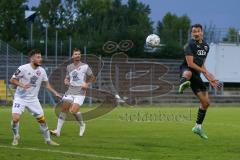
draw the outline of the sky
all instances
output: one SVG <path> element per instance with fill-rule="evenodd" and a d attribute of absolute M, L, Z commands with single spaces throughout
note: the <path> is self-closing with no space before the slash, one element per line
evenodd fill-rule
<path fill-rule="evenodd" d="M 179 16 L 186 15 L 191 19 L 192 24 L 196 23 L 200 23 L 208 26 L 213 25 L 217 28 L 226 29 L 230 27 L 236 28 L 240 31 L 240 0 L 198 0 L 200 1 L 192 0 L 138 0 L 138 1 L 149 5 L 151 10 L 150 17 L 155 23 L 160 20 L 161 21 L 164 16 L 168 11 Z M 38 5 L 40 0 L 29 0 L 28 4 L 31 6 L 35 6 Z M 128 0 L 123 0 L 124 3 Z"/>

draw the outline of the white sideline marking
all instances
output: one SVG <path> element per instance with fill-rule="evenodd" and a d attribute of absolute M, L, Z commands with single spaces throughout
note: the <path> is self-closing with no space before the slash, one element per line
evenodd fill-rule
<path fill-rule="evenodd" d="M 104 159 L 119 160 L 141 160 L 139 159 L 133 159 L 121 157 L 114 157 L 106 156 L 102 156 L 91 154 L 80 153 L 74 152 L 69 152 L 58 150 L 45 149 L 31 148 L 27 148 L 21 147 L 21 148 L 10 146 L 6 146 L 0 145 L 0 148 L 5 148 L 19 150 L 23 150 L 38 151 L 42 152 L 57 153 L 71 155 L 81 156 L 88 157 L 99 158 Z"/>

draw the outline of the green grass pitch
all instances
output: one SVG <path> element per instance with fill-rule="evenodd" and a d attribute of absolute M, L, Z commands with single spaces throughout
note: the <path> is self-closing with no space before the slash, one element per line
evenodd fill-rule
<path fill-rule="evenodd" d="M 87 122 L 86 131 L 83 137 L 78 137 L 79 127 L 76 122 L 66 122 L 63 127 L 61 137 L 57 138 L 53 137 L 56 142 L 60 143 L 60 147 L 54 147 L 44 144 L 43 138 L 40 133 L 38 124 L 32 116 L 26 110 L 22 117 L 20 124 L 20 132 L 21 138 L 19 146 L 15 147 L 11 147 L 12 135 L 10 127 L 11 113 L 10 107 L 2 107 L 0 109 L 0 160 L 31 160 L 29 159 L 40 160 L 44 159 L 51 160 L 59 159 L 74 160 L 94 160 L 98 159 L 102 160 L 126 160 L 130 159 L 151 160 L 236 160 L 240 158 L 240 108 L 228 106 L 222 107 L 213 107 L 209 109 L 203 127 L 209 137 L 209 140 L 204 140 L 190 132 L 195 122 L 197 107 L 171 107 L 173 106 L 159 107 L 148 106 L 140 107 L 118 107 L 110 113 L 101 117 Z M 54 129 L 57 122 L 57 118 L 54 113 L 52 108 L 48 107 L 44 109 L 48 125 L 50 129 Z M 89 108 L 85 107 L 80 110 L 85 111 Z"/>

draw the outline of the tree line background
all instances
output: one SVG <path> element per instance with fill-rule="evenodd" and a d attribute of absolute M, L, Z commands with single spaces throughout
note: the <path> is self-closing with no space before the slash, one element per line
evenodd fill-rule
<path fill-rule="evenodd" d="M 69 44 L 73 48 L 77 47 L 82 49 L 86 45 L 88 53 L 105 56 L 111 56 L 111 54 L 104 52 L 102 48 L 105 42 L 110 41 L 120 42 L 122 40 L 132 40 L 134 44 L 133 48 L 126 53 L 131 57 L 168 58 L 177 58 L 181 57 L 184 44 L 189 40 L 189 31 L 191 24 L 190 18 L 186 15 L 178 16 L 169 12 L 160 20 L 155 24 L 150 18 L 151 8 L 147 5 L 142 3 L 137 0 L 129 0 L 125 3 L 120 0 L 63 0 L 41 0 L 39 6 L 30 8 L 27 5 L 27 0 L 0 0 L 0 39 L 8 43 L 20 51 L 26 53 L 33 48 L 40 48 L 44 55 L 47 49 L 48 55 L 56 55 L 56 51 L 59 56 L 64 56 L 69 54 Z M 165 45 L 151 54 L 147 53 L 144 47 L 146 36 L 152 33 L 155 33 L 161 36 L 161 43 Z M 238 33 L 237 29 L 229 27 L 228 31 L 220 41 L 231 42 L 236 42 Z M 25 10 L 36 11 L 36 15 L 32 24 L 32 42 L 30 38 L 31 21 L 25 19 Z M 219 38 L 212 36 L 215 32 L 216 26 L 205 26 L 204 29 L 210 43 L 214 38 L 219 40 Z M 47 44 L 46 41 L 46 31 L 47 33 Z"/>

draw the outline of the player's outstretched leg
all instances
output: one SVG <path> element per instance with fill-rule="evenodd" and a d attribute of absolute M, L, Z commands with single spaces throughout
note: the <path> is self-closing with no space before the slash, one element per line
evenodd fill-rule
<path fill-rule="evenodd" d="M 83 136 L 83 135 L 85 131 L 86 126 L 83 120 L 83 116 L 82 116 L 81 112 L 78 111 L 80 106 L 81 105 L 73 103 L 71 110 L 71 112 L 74 116 L 77 121 L 80 125 L 80 127 L 79 136 Z"/>
<path fill-rule="evenodd" d="M 50 134 L 55 136 L 60 137 L 62 127 L 65 121 L 66 117 L 66 113 L 64 112 L 60 112 L 58 119 L 57 128 L 54 130 L 50 130 Z"/>
<path fill-rule="evenodd" d="M 79 136 L 83 136 L 83 133 L 84 135 L 86 125 L 85 124 L 83 121 L 83 118 L 81 112 L 76 112 L 78 113 L 73 113 L 73 114 L 77 121 L 80 125 L 80 127 Z"/>
<path fill-rule="evenodd" d="M 38 118 L 37 119 L 40 125 L 40 130 L 42 133 L 45 140 L 45 143 L 49 145 L 55 146 L 59 146 L 59 144 L 55 142 L 52 140 L 51 141 L 50 134 L 50 133 L 46 123 L 45 120 L 44 116 L 42 116 Z"/>

